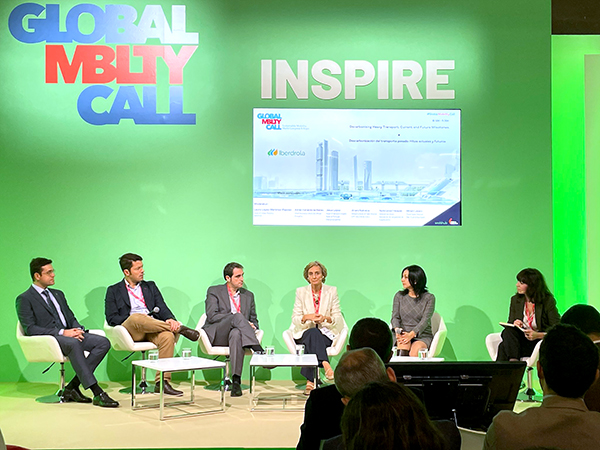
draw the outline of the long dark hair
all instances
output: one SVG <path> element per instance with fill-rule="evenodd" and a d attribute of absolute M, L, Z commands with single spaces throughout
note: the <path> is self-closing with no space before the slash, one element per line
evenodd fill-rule
<path fill-rule="evenodd" d="M 341 427 L 344 444 L 347 450 L 410 450 L 414 449 L 429 450 L 444 449 L 444 439 L 429 418 L 424 406 L 412 392 L 402 384 L 391 382 L 382 383 L 375 382 L 368 384 L 352 398 L 344 410 L 341 423 Z"/>
<path fill-rule="evenodd" d="M 533 304 L 539 304 L 548 298 L 552 298 L 553 296 L 546 284 L 545 280 L 540 271 L 534 268 L 527 268 L 522 270 L 517 274 L 516 279 L 520 282 L 527 285 L 526 296 Z M 517 295 L 521 296 L 524 294 L 518 294 Z"/>
<path fill-rule="evenodd" d="M 419 297 L 422 293 L 429 292 L 426 286 L 427 282 L 427 278 L 425 272 L 420 266 L 416 265 L 411 265 L 404 268 L 401 273 L 402 275 L 407 269 L 409 282 L 415 294 Z M 401 293 L 403 295 L 407 295 L 409 291 L 408 289 L 404 289 Z"/>

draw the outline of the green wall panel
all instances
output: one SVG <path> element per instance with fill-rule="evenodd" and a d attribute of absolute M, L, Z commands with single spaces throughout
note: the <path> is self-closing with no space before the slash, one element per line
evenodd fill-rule
<path fill-rule="evenodd" d="M 369 314 L 389 321 L 393 295 L 400 287 L 400 269 L 414 262 L 424 267 L 450 334 L 443 354 L 449 359 L 488 359 L 483 338 L 500 328 L 496 322 L 506 319 L 517 272 L 528 265 L 539 268 L 553 286 L 550 125 L 550 1 L 534 0 L 525 4 L 512 0 L 500 3 L 434 0 L 425 4 L 406 1 L 305 1 L 301 3 L 187 0 L 187 29 L 200 34 L 198 48 L 184 69 L 183 94 L 184 112 L 196 114 L 197 125 L 136 125 L 127 119 L 118 125 L 92 126 L 77 114 L 76 101 L 85 84 L 44 84 L 44 43 L 24 44 L 13 38 L 6 27 L 9 14 L 19 2 L 7 1 L 0 3 L 0 54 L 3 59 L 0 117 L 0 267 L 5 312 L 0 321 L 0 380 L 55 380 L 39 374 L 43 365 L 26 363 L 14 337 L 14 298 L 29 286 L 28 261 L 38 255 L 54 259 L 58 288 L 64 290 L 77 316 L 90 328 L 102 327 L 104 290 L 121 277 L 116 258 L 130 250 L 144 255 L 147 278 L 155 280 L 181 322 L 194 326 L 203 312 L 206 287 L 221 281 L 222 266 L 233 259 L 246 265 L 246 286 L 256 294 L 258 315 L 268 343 L 285 352 L 281 332 L 289 326 L 295 288 L 303 284 L 302 269 L 309 260 L 320 259 L 329 269 L 328 283 L 338 286 L 342 307 L 349 325 Z M 452 228 L 253 227 L 252 222 L 252 111 L 253 107 L 328 108 L 460 108 L 462 112 L 462 227 Z M 307 98 L 265 99 L 260 98 L 260 59 L 308 60 L 310 65 L 319 60 L 367 60 L 376 66 L 377 60 L 455 60 L 455 70 L 449 72 L 449 87 L 457 94 L 453 100 L 377 100 L 375 84 L 358 90 L 356 100 Z M 98 372 L 100 379 L 126 380 L 129 375 L 121 354 L 111 353 Z M 166 68 L 159 68 L 159 105 L 165 106 Z M 129 1 L 141 14 L 145 2 Z M 77 2 L 59 2 L 65 12 Z M 170 2 L 155 2 L 168 11 Z M 64 44 L 71 53 L 77 44 Z M 283 370 L 274 376 L 289 377 Z"/>

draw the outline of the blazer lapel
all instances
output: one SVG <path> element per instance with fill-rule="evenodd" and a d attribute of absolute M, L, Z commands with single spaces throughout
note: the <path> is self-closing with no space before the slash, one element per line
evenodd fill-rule
<path fill-rule="evenodd" d="M 131 307 L 129 296 L 125 282 L 127 281 L 123 280 L 120 284 L 120 294 L 122 297 L 125 304 L 129 307 Z"/>
<path fill-rule="evenodd" d="M 143 294 L 144 302 L 146 303 L 146 307 L 149 311 L 151 313 L 155 305 L 154 304 L 154 300 L 151 295 L 150 291 L 146 283 L 142 281 L 141 284 L 141 289 Z"/>

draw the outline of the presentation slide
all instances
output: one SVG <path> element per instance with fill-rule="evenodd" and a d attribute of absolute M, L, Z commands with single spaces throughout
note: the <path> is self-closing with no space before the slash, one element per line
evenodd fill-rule
<path fill-rule="evenodd" d="M 379 110 L 254 108 L 253 114 L 253 225 L 336 226 L 457 226 L 461 223 L 460 137 L 461 125 L 460 110 Z"/>

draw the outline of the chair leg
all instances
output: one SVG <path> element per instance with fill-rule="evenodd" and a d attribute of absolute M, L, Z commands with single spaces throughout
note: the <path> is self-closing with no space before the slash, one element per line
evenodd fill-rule
<path fill-rule="evenodd" d="M 146 378 L 146 368 L 142 366 L 141 371 L 141 380 L 139 385 L 139 389 L 141 394 L 146 394 L 148 386 Z M 142 360 L 145 360 L 146 351 L 142 351 Z"/>
<path fill-rule="evenodd" d="M 536 398 L 537 392 L 533 388 L 533 367 L 527 367 L 526 372 L 527 378 L 526 387 L 525 391 L 519 394 L 519 400 L 526 402 L 539 402 L 540 400 Z"/>
<path fill-rule="evenodd" d="M 65 403 L 64 395 L 65 383 L 65 375 L 64 362 L 61 362 L 59 372 L 60 373 L 59 377 L 59 390 L 54 394 L 37 398 L 36 401 L 42 403 Z M 46 371 L 51 367 L 50 366 Z"/>
<path fill-rule="evenodd" d="M 136 388 L 136 394 L 138 395 L 142 394 L 153 393 L 155 390 L 148 390 L 148 385 L 146 379 L 146 368 L 142 366 L 141 371 L 141 377 L 139 385 Z M 120 393 L 131 394 L 132 388 L 128 387 L 119 390 Z M 142 356 L 142 360 L 146 360 L 146 351 L 142 350 L 141 352 Z M 131 354 L 126 358 L 124 360 L 128 359 L 131 355 Z"/>

